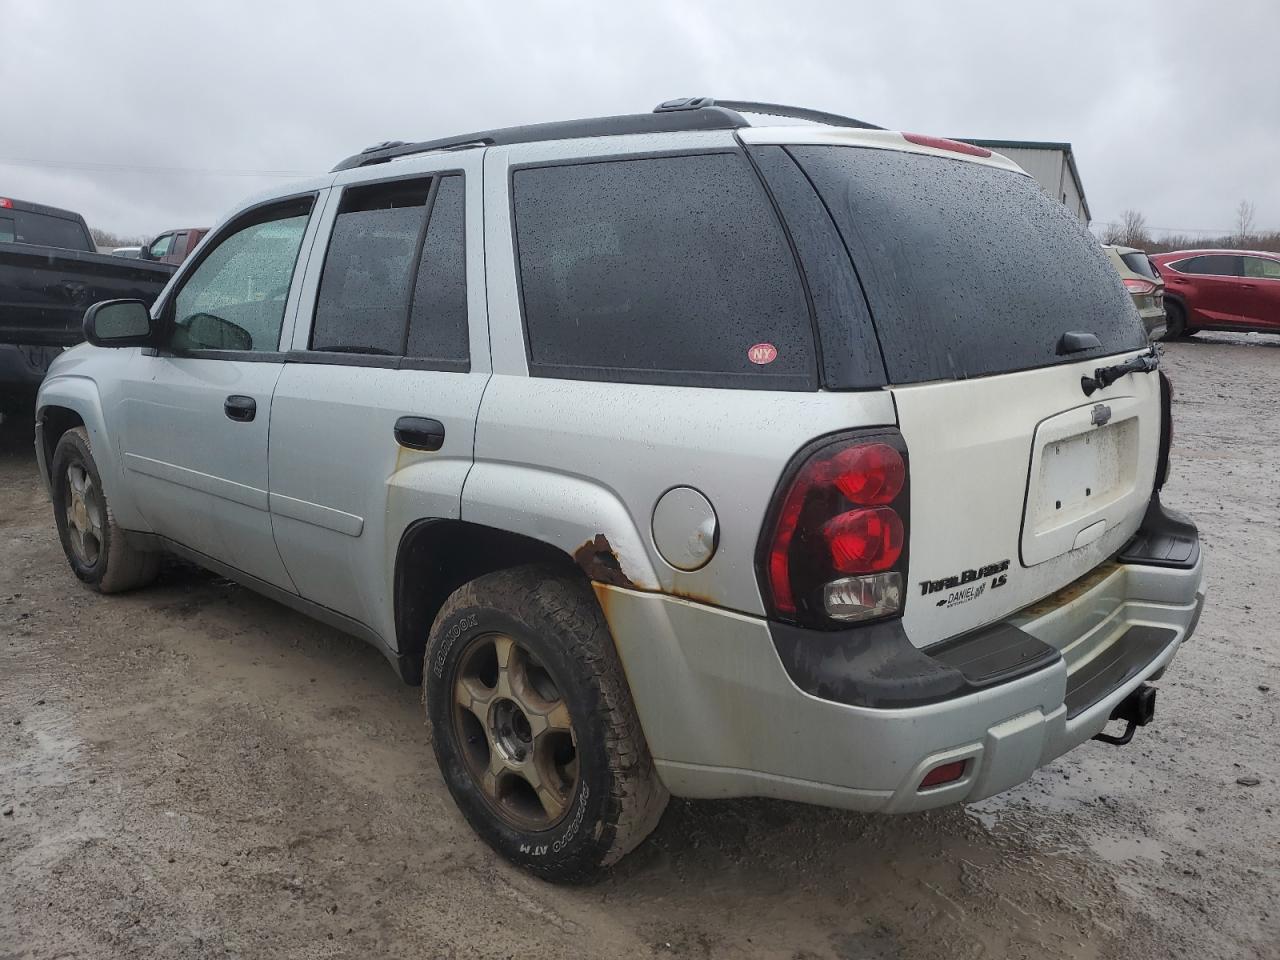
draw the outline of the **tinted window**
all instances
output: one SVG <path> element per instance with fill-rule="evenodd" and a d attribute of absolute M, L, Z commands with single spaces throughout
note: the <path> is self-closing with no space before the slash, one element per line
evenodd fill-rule
<path fill-rule="evenodd" d="M 981 376 L 1066 362 L 1141 348 L 1147 342 L 1139 317 L 1104 251 L 1078 220 L 1059 203 L 1046 196 L 1032 178 L 985 165 L 920 154 L 855 147 L 802 146 L 790 148 L 819 191 L 845 239 L 863 285 L 879 333 L 890 381 L 898 383 Z M 1063 332 L 1090 331 L 1100 339 L 1101 350 L 1060 356 L 1055 351 Z"/>
<path fill-rule="evenodd" d="M 407 345 L 405 352 L 407 356 L 447 363 L 465 363 L 469 357 L 465 252 L 464 183 L 461 176 L 450 176 L 442 179 L 433 203 L 414 289 Z"/>
<path fill-rule="evenodd" d="M 402 350 L 414 266 L 424 222 L 431 183 L 429 179 L 345 188 L 332 234 L 320 284 L 311 339 L 311 349 L 399 356 Z"/>
<path fill-rule="evenodd" d="M 14 239 L 19 242 L 85 251 L 90 251 L 94 249 L 89 243 L 85 232 L 80 223 L 76 221 L 54 216 L 26 211 L 14 210 Z"/>
<path fill-rule="evenodd" d="M 187 251 L 188 238 L 188 234 L 184 232 L 176 234 L 172 250 L 172 256 L 177 263 L 184 257 Z"/>
<path fill-rule="evenodd" d="M 1134 252 L 1120 255 L 1126 266 L 1133 272 L 1152 280 L 1158 279 L 1158 275 L 1155 270 L 1153 265 L 1145 253 Z"/>
<path fill-rule="evenodd" d="M 1243 257 L 1245 277 L 1273 279 L 1280 279 L 1280 261 L 1277 261 L 1259 257 Z"/>
<path fill-rule="evenodd" d="M 1171 264 L 1174 269 L 1181 273 L 1217 276 L 1237 276 L 1241 275 L 1240 257 L 1227 255 L 1203 255 L 1179 261 Z"/>
<path fill-rule="evenodd" d="M 311 199 L 258 213 L 217 241 L 175 295 L 173 345 L 178 350 L 225 349 L 277 351 L 288 292 L 310 211 Z"/>
<path fill-rule="evenodd" d="M 540 375 L 661 383 L 716 384 L 783 389 L 810 389 L 816 382 L 814 347 L 807 305 L 792 255 L 763 188 L 743 156 L 725 153 L 575 164 L 517 170 L 514 175 L 514 204 L 525 321 L 531 370 Z M 753 346 L 770 344 L 756 354 L 757 364 L 749 358 Z"/>

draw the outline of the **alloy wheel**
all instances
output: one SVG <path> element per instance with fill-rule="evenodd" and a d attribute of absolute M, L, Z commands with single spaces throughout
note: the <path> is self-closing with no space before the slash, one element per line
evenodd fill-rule
<path fill-rule="evenodd" d="M 454 731 L 470 774 L 491 808 L 508 824 L 522 830 L 547 830 L 564 818 L 576 789 L 579 772 L 576 741 L 568 706 L 549 672 L 528 649 L 511 637 L 501 634 L 486 634 L 474 638 L 459 658 L 454 683 Z"/>

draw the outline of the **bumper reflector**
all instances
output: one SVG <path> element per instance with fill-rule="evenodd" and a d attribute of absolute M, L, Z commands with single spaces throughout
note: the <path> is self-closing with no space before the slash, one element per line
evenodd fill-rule
<path fill-rule="evenodd" d="M 928 772 L 921 782 L 918 791 L 958 781 L 963 777 L 967 764 L 967 760 L 959 760 L 937 766 Z"/>

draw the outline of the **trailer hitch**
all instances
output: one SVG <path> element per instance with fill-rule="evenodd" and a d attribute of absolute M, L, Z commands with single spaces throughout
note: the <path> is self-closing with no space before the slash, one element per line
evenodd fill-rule
<path fill-rule="evenodd" d="M 1153 719 L 1157 689 L 1143 682 L 1112 710 L 1109 720 L 1125 720 L 1126 726 L 1124 733 L 1118 736 L 1100 733 L 1091 739 L 1118 746 L 1127 745 L 1132 739 L 1137 726 L 1146 726 Z"/>

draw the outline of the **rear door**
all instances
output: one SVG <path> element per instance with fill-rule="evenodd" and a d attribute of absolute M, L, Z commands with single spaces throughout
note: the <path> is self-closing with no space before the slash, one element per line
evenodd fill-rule
<path fill-rule="evenodd" d="M 1066 210 L 1043 195 L 1033 179 L 1006 169 L 949 157 L 937 150 L 909 151 L 812 144 L 788 148 L 826 203 L 847 245 L 871 309 L 909 458 L 911 497 L 909 529 L 910 581 L 903 622 L 913 644 L 927 645 L 1010 614 L 1077 579 L 1112 555 L 1138 528 L 1153 487 L 1161 418 L 1157 376 L 1132 375 L 1089 397 L 1082 391 L 1081 376 L 1140 353 L 1147 340 L 1132 302 L 1099 245 Z M 1062 336 L 1070 332 L 1089 335 L 1095 345 L 1072 353 Z"/>
<path fill-rule="evenodd" d="M 479 152 L 410 159 L 380 170 L 398 173 L 370 183 L 364 169 L 339 176 L 307 282 L 292 352 L 275 391 L 271 414 L 270 507 L 278 547 L 301 595 L 367 625 L 389 639 L 395 636 L 389 595 L 403 523 L 423 519 L 457 519 L 463 482 L 471 465 L 476 417 L 489 370 L 484 300 Z"/>

